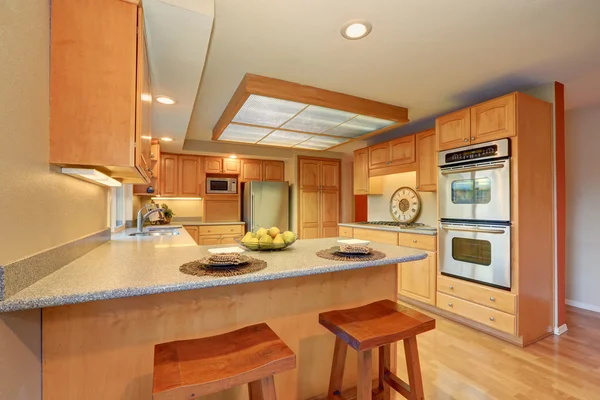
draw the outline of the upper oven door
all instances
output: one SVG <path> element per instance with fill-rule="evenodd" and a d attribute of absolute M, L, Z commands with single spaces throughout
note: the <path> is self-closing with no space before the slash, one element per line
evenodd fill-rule
<path fill-rule="evenodd" d="M 497 222 L 509 222 L 511 197 L 510 192 L 510 159 L 491 161 L 467 165 L 440 167 L 438 180 L 439 202 L 440 219 L 474 220 Z"/>

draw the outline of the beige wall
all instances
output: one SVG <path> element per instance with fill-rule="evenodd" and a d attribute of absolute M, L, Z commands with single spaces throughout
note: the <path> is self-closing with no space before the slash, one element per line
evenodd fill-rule
<path fill-rule="evenodd" d="M 0 202 L 4 207 L 0 237 L 0 264 L 14 261 L 102 230 L 107 226 L 106 189 L 60 174 L 57 168 L 48 165 L 49 141 L 49 1 L 3 0 L 0 4 L 0 143 Z M 0 314 L 0 399 L 39 399 L 41 387 L 40 372 L 40 311 Z"/>
<path fill-rule="evenodd" d="M 397 174 L 387 175 L 382 177 L 384 190 L 382 195 L 368 195 L 368 221 L 375 221 L 380 220 L 385 221 L 389 221 L 393 220 L 389 210 L 390 199 L 395 191 L 400 187 L 407 186 L 414 189 L 416 185 L 416 172 L 409 172 Z M 436 192 L 418 192 L 422 205 L 421 213 L 416 221 L 428 225 L 437 226 L 437 217 Z"/>
<path fill-rule="evenodd" d="M 600 280 L 600 269 L 597 264 L 600 259 L 600 231 L 597 226 L 600 219 L 600 210 L 597 206 L 600 202 L 600 158 L 597 153 L 600 146 L 600 105 L 567 111 L 565 120 L 566 124 L 566 200 L 567 206 L 566 223 L 566 298 L 567 304 L 600 312 L 600 292 L 597 287 Z"/>

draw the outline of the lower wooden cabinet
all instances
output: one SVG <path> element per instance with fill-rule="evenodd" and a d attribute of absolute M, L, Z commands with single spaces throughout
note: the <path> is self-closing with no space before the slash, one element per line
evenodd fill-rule
<path fill-rule="evenodd" d="M 200 245 L 218 245 L 222 243 L 220 243 L 221 237 L 218 235 L 214 235 L 212 236 L 199 236 L 197 243 Z"/>
<path fill-rule="evenodd" d="M 398 264 L 398 282 L 399 294 L 403 295 L 428 304 L 436 305 L 436 286 L 437 264 L 435 252 L 427 252 L 427 259 L 405 263 Z"/>
<path fill-rule="evenodd" d="M 353 238 L 353 227 L 339 226 L 338 236 L 343 237 Z"/>
<path fill-rule="evenodd" d="M 204 199 L 204 222 L 233 222 L 240 221 L 241 215 L 240 199 L 239 195 L 206 195 Z"/>
<path fill-rule="evenodd" d="M 198 242 L 198 226 L 184 226 L 185 229 L 188 233 L 194 240 L 197 244 Z"/>
<path fill-rule="evenodd" d="M 493 288 L 462 280 L 440 275 L 437 278 L 437 290 L 442 293 L 456 297 L 488 307 L 493 308 L 511 314 L 516 315 L 517 311 L 517 295 L 503 290 Z"/>
<path fill-rule="evenodd" d="M 238 224 L 214 225 L 184 226 L 184 227 L 197 244 L 202 245 L 236 244 L 234 238 L 241 236 L 245 233 L 245 225 L 242 223 Z"/>

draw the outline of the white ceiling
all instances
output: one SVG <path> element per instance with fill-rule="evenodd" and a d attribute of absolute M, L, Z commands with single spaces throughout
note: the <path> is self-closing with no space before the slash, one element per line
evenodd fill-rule
<path fill-rule="evenodd" d="M 567 84 L 567 108 L 600 101 L 600 0 L 258 0 L 215 0 L 215 20 L 208 55 L 186 138 L 195 141 L 210 141 L 212 129 L 245 73 L 252 73 L 346 93 L 408 108 L 411 123 L 393 134 L 407 133 L 430 127 L 435 116 L 514 90 L 523 90 L 556 80 Z M 339 30 L 346 21 L 357 18 L 369 20 L 373 26 L 371 34 L 362 40 L 348 41 L 341 36 Z M 353 147 L 344 146 L 335 150 L 348 151 Z M 202 148 L 201 142 L 194 142 L 194 149 Z"/>

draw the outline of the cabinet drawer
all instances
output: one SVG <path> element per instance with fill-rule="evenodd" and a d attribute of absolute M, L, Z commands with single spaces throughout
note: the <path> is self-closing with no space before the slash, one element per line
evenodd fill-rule
<path fill-rule="evenodd" d="M 202 235 L 234 234 L 242 234 L 243 229 L 241 225 L 208 225 L 202 226 L 202 224 L 199 228 L 199 234 Z"/>
<path fill-rule="evenodd" d="M 398 233 L 394 232 L 369 229 L 353 228 L 353 237 L 359 239 L 368 240 L 372 242 L 386 243 L 387 244 L 398 245 Z"/>
<path fill-rule="evenodd" d="M 457 297 L 511 314 L 516 315 L 516 305 L 517 295 L 504 291 L 491 288 L 477 284 L 443 276 L 438 276 L 438 291 Z"/>
<path fill-rule="evenodd" d="M 509 334 L 516 335 L 516 317 L 512 315 L 490 308 L 438 292 L 437 295 L 437 307 L 444 310 L 461 316 Z"/>
<path fill-rule="evenodd" d="M 346 237 L 353 238 L 353 228 L 351 227 L 339 226 L 338 228 L 339 232 L 340 233 L 338 233 L 340 237 Z"/>
<path fill-rule="evenodd" d="M 406 233 L 398 233 L 398 245 L 432 251 L 436 251 L 436 244 L 437 238 L 436 236 L 416 234 Z"/>
<path fill-rule="evenodd" d="M 220 244 L 237 244 L 237 242 L 235 242 L 234 238 L 241 236 L 237 234 L 234 235 L 228 234 L 226 235 L 222 235 L 221 238 Z"/>

